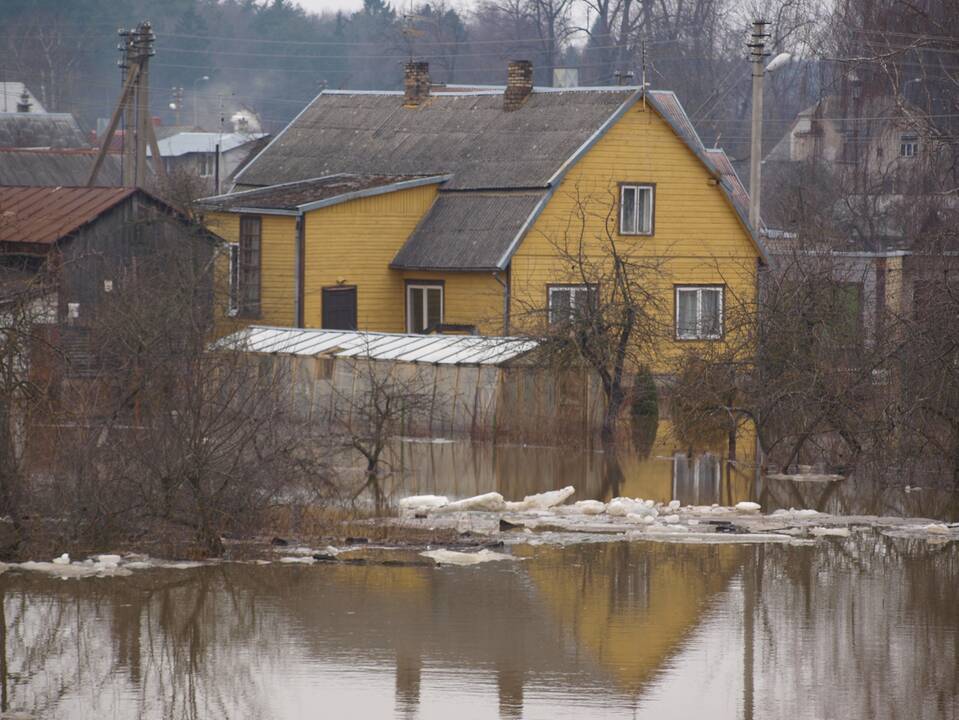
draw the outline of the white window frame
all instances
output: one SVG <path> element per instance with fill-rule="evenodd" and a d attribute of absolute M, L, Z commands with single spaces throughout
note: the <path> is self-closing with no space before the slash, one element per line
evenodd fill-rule
<path fill-rule="evenodd" d="M 903 158 L 913 158 L 917 156 L 919 147 L 919 139 L 917 135 L 907 134 L 902 134 L 900 137 L 900 149 L 899 156 Z"/>
<path fill-rule="evenodd" d="M 204 178 L 213 177 L 215 173 L 215 166 L 214 153 L 200 153 L 198 160 L 198 172 L 199 176 Z"/>
<path fill-rule="evenodd" d="M 718 340 L 723 338 L 724 333 L 725 285 L 676 285 L 674 292 L 675 316 L 675 339 L 680 340 Z M 679 298 L 681 292 L 692 292 L 696 291 L 696 332 L 692 335 L 684 335 L 680 333 L 680 305 Z M 703 324 L 702 311 L 703 307 L 702 298 L 703 291 L 719 292 L 719 298 L 718 309 L 719 313 L 718 334 L 703 334 Z"/>
<path fill-rule="evenodd" d="M 650 236 L 654 233 L 655 201 L 655 186 L 651 184 L 635 183 L 625 183 L 620 185 L 619 226 L 619 234 L 624 235 Z M 624 224 L 626 206 L 624 200 L 626 190 L 635 190 L 637 200 L 641 191 L 649 191 L 649 202 L 647 206 L 646 217 L 642 218 L 646 223 L 640 224 L 638 213 L 639 203 L 634 201 L 633 210 L 636 230 L 630 231 L 625 230 L 625 222 Z"/>
<path fill-rule="evenodd" d="M 576 306 L 573 301 L 575 296 L 581 293 L 587 295 L 587 301 L 591 290 L 594 294 L 598 289 L 596 284 L 561 284 L 549 285 L 547 289 L 548 319 L 551 325 L 556 323 L 569 321 L 573 319 L 572 315 L 573 311 Z M 570 293 L 569 316 L 564 318 L 558 318 L 554 316 L 553 293 L 556 291 L 566 291 Z"/>
<path fill-rule="evenodd" d="M 413 307 L 411 291 L 416 290 L 424 293 L 423 302 L 423 313 L 422 324 L 425 330 L 428 326 L 428 319 L 429 315 L 428 302 L 428 293 L 425 291 L 438 289 L 440 292 L 440 325 L 445 321 L 445 285 L 442 283 L 419 282 L 406 284 L 406 325 L 407 333 L 414 333 L 413 326 Z"/>
<path fill-rule="evenodd" d="M 239 280 L 240 276 L 239 267 L 239 242 L 227 244 L 228 268 L 228 315 L 235 316 L 239 313 L 239 299 L 240 295 Z"/>

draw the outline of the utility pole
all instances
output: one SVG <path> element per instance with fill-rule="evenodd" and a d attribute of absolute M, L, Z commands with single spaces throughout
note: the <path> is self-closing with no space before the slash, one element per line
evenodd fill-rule
<path fill-rule="evenodd" d="M 124 54 L 118 64 L 121 69 L 123 80 L 121 93 L 102 141 L 101 146 L 87 182 L 87 186 L 94 185 L 122 117 L 124 122 L 123 155 L 123 185 L 143 187 L 146 183 L 147 151 L 148 144 L 151 149 L 156 173 L 162 177 L 164 171 L 149 111 L 149 59 L 156 54 L 153 47 L 156 37 L 149 22 L 141 22 L 134 30 L 118 30 L 121 41 L 116 48 Z"/>
<path fill-rule="evenodd" d="M 750 42 L 746 44 L 749 49 L 749 60 L 752 66 L 752 109 L 750 171 L 750 195 L 749 218 L 750 225 L 754 232 L 759 233 L 760 227 L 761 163 L 762 141 L 763 83 L 765 71 L 764 58 L 769 55 L 765 51 L 765 38 L 770 37 L 765 31 L 768 22 L 762 19 L 758 19 L 753 22 Z"/>

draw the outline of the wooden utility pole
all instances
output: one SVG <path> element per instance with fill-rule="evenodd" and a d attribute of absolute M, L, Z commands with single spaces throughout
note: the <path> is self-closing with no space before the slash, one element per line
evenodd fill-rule
<path fill-rule="evenodd" d="M 124 53 L 119 65 L 124 75 L 123 86 L 86 185 L 94 186 L 98 175 L 122 117 L 124 125 L 123 150 L 123 185 L 144 187 L 147 175 L 147 147 L 150 146 L 156 173 L 161 177 L 164 173 L 164 167 L 160 156 L 149 110 L 149 60 L 156 53 L 153 47 L 156 37 L 149 22 L 141 22 L 134 30 L 119 30 L 121 41 L 117 49 Z"/>
<path fill-rule="evenodd" d="M 763 99 L 764 58 L 769 54 L 765 52 L 765 39 L 769 35 L 764 31 L 768 23 L 762 19 L 756 19 L 752 25 L 751 42 L 747 43 L 750 53 L 749 59 L 752 67 L 752 123 L 751 130 L 749 223 L 754 232 L 760 232 L 760 216 L 762 129 Z"/>

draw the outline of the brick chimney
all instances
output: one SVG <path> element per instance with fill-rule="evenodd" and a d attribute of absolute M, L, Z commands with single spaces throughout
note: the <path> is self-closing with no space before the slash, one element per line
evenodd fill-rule
<path fill-rule="evenodd" d="M 30 100 L 30 96 L 26 89 L 24 88 L 20 96 L 19 101 L 16 107 L 18 113 L 27 113 L 31 112 L 32 104 Z"/>
<path fill-rule="evenodd" d="M 531 62 L 527 60 L 509 61 L 507 85 L 504 96 L 504 111 L 511 111 L 519 109 L 533 90 L 533 67 Z"/>
<path fill-rule="evenodd" d="M 429 66 L 427 62 L 410 62 L 404 65 L 404 88 L 405 92 L 404 105 L 408 107 L 415 107 L 421 105 L 429 98 L 431 83 L 429 73 Z"/>

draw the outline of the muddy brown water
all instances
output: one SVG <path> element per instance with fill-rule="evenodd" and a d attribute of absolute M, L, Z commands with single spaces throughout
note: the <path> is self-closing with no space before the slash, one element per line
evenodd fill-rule
<path fill-rule="evenodd" d="M 189 570 L 144 570 L 125 578 L 62 580 L 11 571 L 3 575 L 2 702 L 6 710 L 40 718 L 580 718 L 959 718 L 959 604 L 959 544 L 931 545 L 924 540 L 892 539 L 869 530 L 807 546 L 698 546 L 627 542 L 513 548 L 518 560 L 467 567 L 310 566 L 225 564 Z"/>
<path fill-rule="evenodd" d="M 0 576 L 0 717 L 91 720 L 109 718 L 658 718 L 759 719 L 898 718 L 959 719 L 959 542 L 937 544 L 857 528 L 849 538 L 824 538 L 812 545 L 680 545 L 642 541 L 512 546 L 514 559 L 471 567 L 214 564 L 199 568 L 142 570 L 125 577 L 63 580 L 12 569 Z M 833 513 L 924 516 L 956 520 L 954 495 L 874 486 L 854 478 L 839 484 L 770 483 L 713 455 L 618 457 L 565 449 L 471 446 L 454 443 L 405 443 L 387 491 L 393 495 L 436 491 L 456 498 L 496 489 L 510 499 L 568 484 L 578 487 L 577 499 L 625 495 L 698 504 L 757 499 L 766 507 L 810 507 Z"/>

